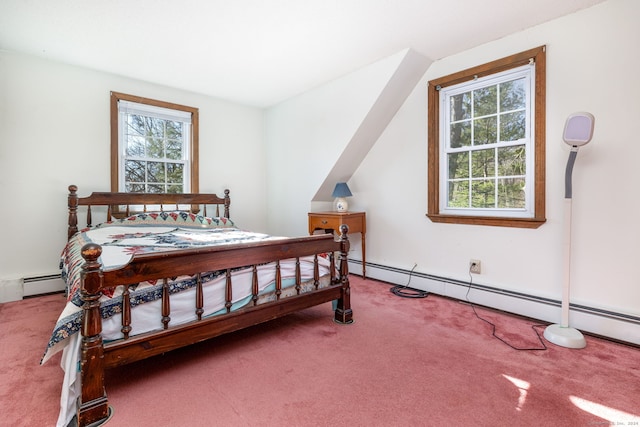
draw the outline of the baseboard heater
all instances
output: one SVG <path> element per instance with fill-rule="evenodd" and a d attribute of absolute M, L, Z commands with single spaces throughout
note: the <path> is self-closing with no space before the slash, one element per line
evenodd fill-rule
<path fill-rule="evenodd" d="M 397 285 L 404 285 L 409 283 L 409 287 L 464 301 L 468 298 L 472 303 L 539 320 L 552 323 L 559 317 L 561 308 L 561 301 L 520 292 L 502 289 L 477 283 L 418 272 L 367 262 L 366 265 L 367 277 Z M 572 319 L 572 326 L 585 332 L 640 346 L 640 317 L 584 305 L 571 303 L 570 308 Z M 349 264 L 355 266 L 349 270 L 356 275 L 361 271 L 362 261 L 349 259 Z"/>
<path fill-rule="evenodd" d="M 63 291 L 65 290 L 65 284 L 60 274 L 48 274 L 50 275 L 45 275 L 23 278 L 23 297 L 37 296 L 38 295 Z"/>

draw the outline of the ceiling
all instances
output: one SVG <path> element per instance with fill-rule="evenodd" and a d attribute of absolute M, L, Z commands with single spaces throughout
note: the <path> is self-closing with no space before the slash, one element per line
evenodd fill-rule
<path fill-rule="evenodd" d="M 410 47 L 433 61 L 596 4 L 605 0 L 256 0 L 0 0 L 0 49 L 19 52 L 203 94 L 251 106 L 268 107 Z"/>

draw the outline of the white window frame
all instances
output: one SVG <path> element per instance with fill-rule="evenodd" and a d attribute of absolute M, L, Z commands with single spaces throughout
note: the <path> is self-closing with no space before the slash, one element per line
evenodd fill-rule
<path fill-rule="evenodd" d="M 112 192 L 122 192 L 122 187 L 120 185 L 123 168 L 121 166 L 121 157 L 122 150 L 119 142 L 121 131 L 119 125 L 121 121 L 118 106 L 121 101 L 128 101 L 134 103 L 141 104 L 146 107 L 151 106 L 158 107 L 173 111 L 177 111 L 190 116 L 191 125 L 190 134 L 190 141 L 187 142 L 188 152 L 188 166 L 186 178 L 189 180 L 188 191 L 183 186 L 183 192 L 199 193 L 199 112 L 198 108 L 122 93 L 111 91 L 110 96 L 110 163 L 111 167 L 110 186 Z M 158 112 L 163 110 L 154 110 Z"/>
<path fill-rule="evenodd" d="M 146 161 L 163 161 L 161 159 L 146 157 L 133 157 L 127 156 L 126 150 L 127 146 L 127 119 L 129 115 L 138 115 L 182 123 L 182 159 L 178 160 L 170 159 L 164 159 L 165 163 L 179 163 L 183 165 L 183 172 L 182 193 L 191 193 L 191 173 L 190 169 L 191 161 L 191 150 L 192 130 L 191 113 L 189 112 L 140 103 L 124 100 L 119 100 L 118 103 L 118 175 L 118 191 L 122 192 L 126 192 L 125 168 L 126 161 L 130 159 Z"/>
<path fill-rule="evenodd" d="M 440 89 L 440 150 L 440 201 L 439 211 L 445 215 L 470 216 L 486 216 L 510 218 L 534 218 L 535 194 L 533 182 L 534 177 L 535 152 L 534 148 L 535 136 L 534 116 L 535 112 L 535 68 L 533 64 L 528 64 L 519 67 Z M 449 179 L 448 154 L 456 152 L 471 152 L 482 149 L 495 148 L 524 144 L 525 148 L 525 208 L 495 208 L 453 207 L 448 206 L 449 198 Z M 456 148 L 451 148 L 449 131 L 451 122 L 450 100 L 453 96 L 483 88 L 519 79 L 525 78 L 525 138 L 517 141 L 500 141 L 496 143 Z M 498 201 L 498 184 L 495 188 L 496 194 L 495 200 Z M 499 178 L 497 164 L 495 179 Z M 468 179 L 470 184 L 474 180 L 470 175 Z M 478 117 L 472 116 L 472 123 Z M 498 134 L 500 128 L 498 124 Z"/>

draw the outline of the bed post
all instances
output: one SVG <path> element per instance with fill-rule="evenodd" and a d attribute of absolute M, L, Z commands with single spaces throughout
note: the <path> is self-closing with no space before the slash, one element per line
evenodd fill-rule
<path fill-rule="evenodd" d="M 77 186 L 71 184 L 68 188 L 69 192 L 68 199 L 68 240 L 78 231 L 77 224 L 77 209 L 78 203 L 77 190 Z"/>
<path fill-rule="evenodd" d="M 78 426 L 86 426 L 107 419 L 109 411 L 107 397 L 104 385 L 104 365 L 101 317 L 99 308 L 100 304 L 99 299 L 101 295 L 102 275 L 101 265 L 98 261 L 102 251 L 100 246 L 92 242 L 83 246 L 81 253 L 85 261 L 81 274 L 81 297 L 83 301 L 83 314 L 81 332 L 82 336 L 80 362 L 81 378 L 81 395 L 78 401 L 77 408 Z"/>
<path fill-rule="evenodd" d="M 226 218 L 230 218 L 230 209 L 229 211 L 230 203 L 230 195 L 229 197 L 230 190 L 225 188 L 224 192 L 225 196 L 224 197 L 224 217 Z"/>
<path fill-rule="evenodd" d="M 352 312 L 350 301 L 350 286 L 348 276 L 348 262 L 347 258 L 350 245 L 347 236 L 348 226 L 344 224 L 340 228 L 340 249 L 339 272 L 339 277 L 341 289 L 341 296 L 338 301 L 334 319 L 338 323 L 346 324 L 353 323 Z"/>

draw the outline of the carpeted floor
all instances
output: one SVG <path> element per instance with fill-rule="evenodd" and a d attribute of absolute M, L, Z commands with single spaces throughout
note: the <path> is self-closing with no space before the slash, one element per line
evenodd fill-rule
<path fill-rule="evenodd" d="M 640 425 L 640 349 L 589 337 L 586 349 L 571 350 L 549 344 L 546 351 L 516 351 L 491 336 L 491 326 L 476 318 L 469 305 L 433 295 L 423 299 L 403 299 L 390 293 L 388 284 L 352 277 L 352 304 L 356 321 L 352 326 L 333 323 L 329 303 L 278 320 L 107 372 L 107 392 L 115 413 L 108 426 L 386 426 L 563 426 Z M 56 295 L 0 305 L 0 400 L 3 410 L 0 426 L 51 426 L 56 422 L 61 373 L 58 356 L 44 366 L 37 365 L 63 301 L 62 296 Z M 536 348 L 541 345 L 530 321 L 478 308 L 477 313 L 496 324 L 497 334 L 516 347 Z"/>

